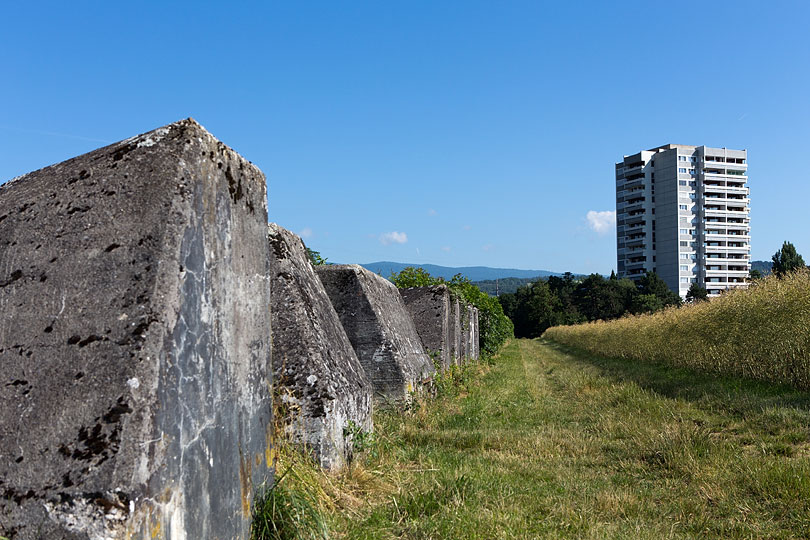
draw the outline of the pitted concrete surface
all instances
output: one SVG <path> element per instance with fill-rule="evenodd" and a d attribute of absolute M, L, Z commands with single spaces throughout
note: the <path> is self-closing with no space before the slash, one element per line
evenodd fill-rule
<path fill-rule="evenodd" d="M 477 307 L 473 307 L 473 313 L 471 317 L 472 324 L 473 328 L 472 343 L 471 347 L 472 353 L 472 359 L 477 362 L 480 358 L 480 336 L 479 311 Z"/>
<path fill-rule="evenodd" d="M 0 187 L 0 495 L 0 535 L 13 539 L 190 538 L 247 538 L 253 489 L 270 477 L 271 373 L 266 192 L 264 175 L 190 118 L 20 177 Z"/>
<path fill-rule="evenodd" d="M 467 343 L 466 348 L 466 359 L 469 361 L 477 361 L 479 357 L 478 330 L 478 312 L 477 308 L 471 305 L 467 305 L 467 331 L 465 335 L 465 339 Z"/>
<path fill-rule="evenodd" d="M 372 431 L 372 386 L 363 369 L 322 284 L 309 261 L 304 244 L 299 237 L 275 224 L 270 224 L 268 232 L 271 260 L 271 305 L 273 332 L 273 362 L 276 397 L 286 415 L 284 419 L 288 436 L 311 451 L 323 467 L 335 469 L 351 461 L 353 433 L 358 429 Z"/>
<path fill-rule="evenodd" d="M 316 273 L 320 278 L 361 363 L 373 385 L 375 398 L 388 401 L 398 401 L 408 397 L 409 392 L 416 391 L 435 371 L 431 361 L 424 349 L 413 322 L 396 287 L 389 281 L 357 265 L 328 265 L 316 267 Z"/>
<path fill-rule="evenodd" d="M 459 306 L 461 329 L 460 341 L 461 347 L 458 362 L 462 364 L 467 362 L 470 354 L 470 341 L 469 336 L 471 331 L 470 314 L 469 306 L 465 301 L 460 301 Z"/>
<path fill-rule="evenodd" d="M 464 352 L 463 348 L 462 331 L 461 306 L 463 305 L 457 295 L 451 293 L 451 301 L 450 299 L 452 313 L 451 326 L 451 337 L 452 343 L 451 354 L 452 362 L 458 365 L 463 364 Z"/>
<path fill-rule="evenodd" d="M 452 324 L 453 312 L 451 308 L 450 292 L 445 284 L 426 287 L 416 287 L 400 289 L 400 293 L 411 316 L 424 347 L 428 353 L 443 370 L 448 369 L 453 362 L 452 352 L 453 328 Z"/>

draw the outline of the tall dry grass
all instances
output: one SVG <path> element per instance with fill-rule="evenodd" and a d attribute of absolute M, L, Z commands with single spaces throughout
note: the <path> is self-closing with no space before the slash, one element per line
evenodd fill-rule
<path fill-rule="evenodd" d="M 769 277 L 754 283 L 748 290 L 731 291 L 717 299 L 680 308 L 672 308 L 650 315 L 629 316 L 613 321 L 600 321 L 573 326 L 559 326 L 548 329 L 543 336 L 558 342 L 604 356 L 659 362 L 780 383 L 786 383 L 802 389 L 810 389 L 810 272 L 803 270 L 780 279 Z"/>

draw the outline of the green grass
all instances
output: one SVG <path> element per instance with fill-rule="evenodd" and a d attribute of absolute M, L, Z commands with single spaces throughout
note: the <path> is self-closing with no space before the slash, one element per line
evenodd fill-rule
<path fill-rule="evenodd" d="M 422 402 L 408 411 L 384 411 L 375 415 L 376 444 L 366 459 L 339 477 L 331 477 L 330 537 L 360 539 L 625 538 L 810 538 L 810 395 L 787 387 L 716 376 L 685 369 L 584 355 L 547 341 L 514 340 L 505 348 L 494 364 L 445 388 L 435 400 Z"/>
<path fill-rule="evenodd" d="M 251 527 L 251 540 L 325 540 L 328 536 L 328 527 L 325 513 L 321 507 L 317 492 L 313 493 L 313 489 L 307 489 L 300 474 L 301 467 L 289 468 L 277 479 L 272 487 L 259 490 L 255 499 Z"/>

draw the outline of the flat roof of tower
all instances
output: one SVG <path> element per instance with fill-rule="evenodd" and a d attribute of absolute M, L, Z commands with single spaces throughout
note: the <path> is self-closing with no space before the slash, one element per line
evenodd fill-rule
<path fill-rule="evenodd" d="M 672 144 L 668 144 L 649 149 L 648 151 L 655 152 L 659 150 L 666 150 L 679 148 L 690 149 L 694 150 L 697 146 L 692 145 Z"/>

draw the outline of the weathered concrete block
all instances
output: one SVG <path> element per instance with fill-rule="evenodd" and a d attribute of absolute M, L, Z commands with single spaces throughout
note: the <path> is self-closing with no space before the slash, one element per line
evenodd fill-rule
<path fill-rule="evenodd" d="M 461 302 L 457 295 L 451 295 L 452 320 L 451 337 L 452 348 L 451 350 L 452 362 L 459 366 L 462 362 L 464 353 L 463 348 L 462 333 Z"/>
<path fill-rule="evenodd" d="M 0 524 L 0 535 L 15 539 L 247 538 L 253 489 L 270 476 L 271 376 L 266 191 L 263 173 L 188 119 L 25 175 L 0 187 Z"/>
<path fill-rule="evenodd" d="M 432 376 L 435 371 L 397 289 L 391 282 L 357 265 L 328 265 L 316 267 L 316 271 L 324 286 L 351 343 L 374 389 L 375 399 L 400 400 L 407 397 L 409 391 L 416 390 L 426 378 Z"/>
<path fill-rule="evenodd" d="M 461 364 L 466 363 L 469 357 L 470 351 L 470 334 L 471 330 L 470 317 L 470 305 L 463 301 L 460 301 L 460 307 L 461 333 L 460 337 L 461 343 L 461 348 L 459 360 Z"/>
<path fill-rule="evenodd" d="M 466 357 L 468 361 L 477 361 L 479 356 L 478 337 L 478 309 L 472 305 L 468 305 L 467 308 L 468 314 L 467 318 L 468 322 L 468 329 L 466 337 L 467 342 L 466 353 Z"/>
<path fill-rule="evenodd" d="M 470 319 L 473 326 L 472 357 L 476 362 L 481 359 L 481 343 L 480 341 L 481 337 L 478 316 L 480 313 L 477 307 L 473 307 L 473 314 Z"/>
<path fill-rule="evenodd" d="M 351 424 L 365 431 L 372 431 L 372 386 L 363 369 L 322 284 L 309 261 L 304 244 L 299 237 L 275 224 L 270 224 L 268 233 L 271 259 L 271 307 L 273 331 L 273 365 L 277 399 L 281 399 L 288 413 L 286 420 L 286 428 L 293 441 L 304 444 L 324 468 L 339 468 L 351 459 L 352 436 L 343 434 Z"/>
<path fill-rule="evenodd" d="M 465 302 L 463 299 L 451 294 L 451 306 L 453 310 L 452 335 L 452 340 L 454 344 L 452 357 L 454 362 L 459 365 L 469 361 L 476 361 L 480 358 L 478 309 L 474 306 Z"/>
<path fill-rule="evenodd" d="M 453 315 L 449 290 L 445 284 L 427 287 L 415 287 L 403 289 L 399 291 L 410 314 L 426 352 L 434 359 L 443 370 L 449 368 L 453 361 L 452 354 L 452 328 L 451 323 Z"/>

